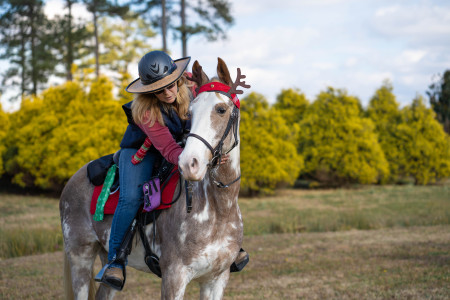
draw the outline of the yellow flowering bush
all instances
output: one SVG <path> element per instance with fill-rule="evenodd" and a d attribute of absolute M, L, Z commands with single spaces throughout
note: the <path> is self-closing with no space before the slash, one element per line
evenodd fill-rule
<path fill-rule="evenodd" d="M 351 183 L 374 183 L 380 181 L 388 175 L 388 164 L 377 140 L 377 136 L 374 131 L 374 125 L 372 121 L 362 116 L 362 109 L 358 99 L 348 95 L 345 91 L 328 88 L 328 90 L 320 93 L 315 101 L 306 110 L 303 119 L 300 123 L 299 150 L 305 161 L 304 175 L 329 185 L 339 185 Z"/>

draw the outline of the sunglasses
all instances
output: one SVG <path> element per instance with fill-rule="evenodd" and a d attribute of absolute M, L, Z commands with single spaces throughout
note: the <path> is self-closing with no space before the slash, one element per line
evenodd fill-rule
<path fill-rule="evenodd" d="M 155 94 L 162 94 L 166 89 L 169 90 L 173 88 L 176 84 L 176 82 L 175 82 L 171 84 L 168 86 L 167 86 L 159 91 L 155 92 Z"/>

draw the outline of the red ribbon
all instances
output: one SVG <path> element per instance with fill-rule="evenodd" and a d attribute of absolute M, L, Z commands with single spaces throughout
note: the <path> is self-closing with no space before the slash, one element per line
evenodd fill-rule
<path fill-rule="evenodd" d="M 203 92 L 219 92 L 228 96 L 233 103 L 235 104 L 238 109 L 240 109 L 240 102 L 236 94 L 231 94 L 231 96 L 228 92 L 231 88 L 231 87 L 225 84 L 218 82 L 210 82 L 200 87 L 200 88 L 197 95 Z"/>

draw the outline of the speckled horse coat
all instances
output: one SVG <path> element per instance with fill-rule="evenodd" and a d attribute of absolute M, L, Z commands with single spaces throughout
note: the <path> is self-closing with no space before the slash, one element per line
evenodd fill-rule
<path fill-rule="evenodd" d="M 238 203 L 240 180 L 226 188 L 219 188 L 212 182 L 212 178 L 225 182 L 230 182 L 240 176 L 240 157 L 239 146 L 231 150 L 229 161 L 217 169 L 212 169 L 208 166 L 212 157 L 210 150 L 198 139 L 188 138 L 187 144 L 178 162 L 184 178 L 191 181 L 192 193 L 192 212 L 187 214 L 184 187 L 180 199 L 169 209 L 162 212 L 156 223 L 156 242 L 153 251 L 159 256 L 162 273 L 161 299 L 182 299 L 187 285 L 193 279 L 200 284 L 200 299 L 221 299 L 230 275 L 230 266 L 237 257 L 243 238 L 243 223 Z M 86 299 L 96 292 L 96 299 L 112 299 L 116 291 L 102 284 L 97 290 L 93 287 L 93 263 L 98 254 L 104 266 L 106 262 L 112 216 L 106 216 L 102 222 L 93 221 L 89 208 L 94 187 L 87 178 L 85 165 L 69 180 L 62 193 L 60 201 L 60 212 L 66 256 L 66 296 L 78 299 Z M 191 104 L 192 125 L 191 132 L 200 135 L 213 146 L 221 139 L 234 105 L 227 96 L 217 93 L 201 93 Z M 150 272 L 144 261 L 144 251 L 140 238 L 136 234 L 132 251 L 128 258 L 128 266 L 146 272 Z M 229 85 L 233 84 L 225 63 L 220 59 L 217 67 L 219 79 L 213 79 Z M 200 72 L 204 84 L 210 80 L 203 72 L 197 61 L 193 68 Z M 225 140 L 224 151 L 229 150 L 234 141 L 231 134 Z M 150 224 L 146 229 L 147 238 L 153 239 L 152 229 Z"/>

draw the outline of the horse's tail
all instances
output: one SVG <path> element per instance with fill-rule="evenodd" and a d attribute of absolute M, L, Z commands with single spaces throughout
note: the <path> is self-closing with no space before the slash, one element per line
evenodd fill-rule
<path fill-rule="evenodd" d="M 64 252 L 64 295 L 64 299 L 68 300 L 72 300 L 74 299 L 74 295 L 73 291 L 70 264 L 68 257 L 65 251 Z M 94 273 L 92 269 L 91 273 L 91 277 L 89 285 L 89 292 L 88 299 L 95 299 L 97 288 L 95 284 L 94 277 Z"/>

